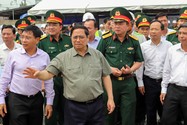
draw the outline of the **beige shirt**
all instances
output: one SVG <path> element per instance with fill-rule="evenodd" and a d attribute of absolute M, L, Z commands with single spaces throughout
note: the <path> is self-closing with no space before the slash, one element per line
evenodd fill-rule
<path fill-rule="evenodd" d="M 64 94 L 65 98 L 76 101 L 81 102 L 87 101 L 96 98 L 103 93 L 102 81 L 102 77 L 111 74 L 111 70 L 109 65 L 108 63 L 102 54 L 97 50 L 91 49 L 93 48 L 88 48 L 88 50 L 85 56 L 83 57 L 77 53 L 75 49 L 73 48 L 72 48 L 60 54 L 52 60 L 50 64 L 46 69 L 53 74 L 58 75 L 58 73 L 62 72 L 63 81 L 64 85 Z"/>

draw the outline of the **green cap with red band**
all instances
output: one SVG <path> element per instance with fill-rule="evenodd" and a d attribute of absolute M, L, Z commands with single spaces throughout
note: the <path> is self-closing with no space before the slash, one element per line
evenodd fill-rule
<path fill-rule="evenodd" d="M 22 19 L 20 19 L 16 21 L 15 26 L 17 29 L 23 29 L 29 25 L 31 24 L 29 20 L 24 18 Z"/>
<path fill-rule="evenodd" d="M 183 7 L 179 12 L 180 16 L 179 19 L 187 19 L 187 7 Z"/>
<path fill-rule="evenodd" d="M 125 21 L 129 23 L 130 23 L 130 22 L 132 19 L 132 17 L 128 10 L 122 7 L 117 7 L 113 9 L 110 14 L 111 14 L 111 17 L 113 17 L 113 21 L 116 22 L 121 22 Z"/>
<path fill-rule="evenodd" d="M 145 26 L 149 27 L 151 22 L 151 18 L 145 15 L 143 15 L 139 18 L 138 19 L 136 22 L 136 26 L 139 28 L 140 27 L 147 27 Z"/>
<path fill-rule="evenodd" d="M 46 22 L 48 22 L 57 23 L 55 22 L 62 24 L 64 20 L 64 16 L 59 12 L 54 10 L 50 10 L 48 11 L 47 11 L 45 15 L 46 19 Z"/>

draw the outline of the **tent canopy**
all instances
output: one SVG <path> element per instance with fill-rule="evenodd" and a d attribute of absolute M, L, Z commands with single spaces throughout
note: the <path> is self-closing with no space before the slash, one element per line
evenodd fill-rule
<path fill-rule="evenodd" d="M 40 2 L 28 11 L 28 14 L 31 15 L 43 15 L 49 10 L 54 9 L 61 12 L 62 13 L 84 13 L 88 11 L 91 12 L 102 12 L 111 11 L 113 8 L 118 7 L 124 7 L 129 10 L 134 10 L 153 9 L 151 10 L 160 9 L 178 9 L 187 6 L 187 2 L 184 2 L 184 0 L 157 0 L 153 2 L 152 0 L 109 0 L 78 0 L 80 1 L 72 0 L 67 0 L 69 1 L 61 0 L 62 1 L 56 0 L 43 0 Z"/>
<path fill-rule="evenodd" d="M 53 9 L 58 11 L 62 13 L 85 13 L 85 10 L 89 3 L 89 0 L 78 0 L 80 1 L 72 0 L 66 0 L 68 1 L 62 0 L 43 0 L 37 4 L 32 8 L 29 11 L 28 9 L 28 14 L 31 15 L 44 15 L 48 10 L 52 10 Z"/>

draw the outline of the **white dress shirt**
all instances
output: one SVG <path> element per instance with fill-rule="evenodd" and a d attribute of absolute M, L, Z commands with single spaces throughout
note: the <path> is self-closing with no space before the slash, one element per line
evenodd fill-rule
<path fill-rule="evenodd" d="M 0 45 L 0 67 L 1 69 L 0 70 L 2 71 L 6 60 L 8 56 L 8 54 L 9 54 L 11 50 L 7 47 L 5 43 L 4 43 Z M 14 46 L 13 50 L 21 47 L 23 45 L 17 44 L 19 43 L 14 43 Z M 0 75 L 1 75 L 1 74 L 0 73 Z"/>
<path fill-rule="evenodd" d="M 161 91 L 162 93 L 166 93 L 167 92 L 167 88 L 169 83 L 179 85 L 177 86 L 182 86 L 187 87 L 187 52 L 184 51 L 181 47 L 181 43 L 175 45 L 169 49 L 167 54 L 164 66 L 163 73 L 162 89 Z"/>
<path fill-rule="evenodd" d="M 168 41 L 162 41 L 157 45 L 154 44 L 151 40 L 151 39 L 141 44 L 142 53 L 144 58 L 144 62 L 142 66 L 136 71 L 136 75 L 138 82 L 138 86 L 144 86 L 143 81 L 143 74 L 150 77 L 150 78 L 154 79 L 158 79 L 162 78 L 162 73 L 165 59 L 168 49 L 173 45 Z"/>

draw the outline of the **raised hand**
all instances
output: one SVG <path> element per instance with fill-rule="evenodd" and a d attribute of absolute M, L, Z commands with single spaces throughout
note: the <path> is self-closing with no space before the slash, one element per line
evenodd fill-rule
<path fill-rule="evenodd" d="M 27 78 L 35 78 L 33 79 L 37 78 L 38 75 L 40 71 L 36 69 L 28 67 L 23 71 L 23 74 L 27 75 L 24 77 Z"/>

